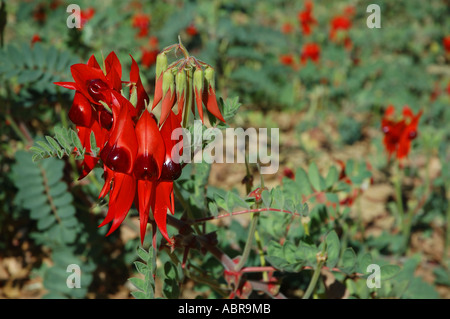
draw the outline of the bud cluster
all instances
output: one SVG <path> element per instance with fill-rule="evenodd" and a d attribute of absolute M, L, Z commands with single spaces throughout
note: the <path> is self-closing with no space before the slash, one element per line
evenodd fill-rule
<path fill-rule="evenodd" d="M 225 122 L 218 105 L 215 90 L 215 85 L 214 68 L 190 55 L 181 43 L 166 48 L 158 55 L 156 63 L 156 77 L 155 94 L 151 109 L 153 110 L 160 105 L 160 123 L 164 122 L 172 109 L 176 108 L 176 114 L 181 117 L 184 124 L 187 123 L 190 110 L 195 116 L 196 110 L 202 122 L 204 122 L 204 118 L 203 105 L 214 116 L 221 121 Z M 171 50 L 181 51 L 184 57 L 174 62 L 169 65 L 167 55 Z"/>

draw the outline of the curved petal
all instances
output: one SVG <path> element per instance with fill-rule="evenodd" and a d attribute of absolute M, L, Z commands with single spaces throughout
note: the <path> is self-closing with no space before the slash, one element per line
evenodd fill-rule
<path fill-rule="evenodd" d="M 118 228 L 125 218 L 133 202 L 136 189 L 136 182 L 133 176 L 126 174 L 114 172 L 113 182 L 113 186 L 111 192 L 109 207 L 107 215 L 104 220 L 99 226 L 101 227 L 112 221 L 111 227 L 106 236 L 108 236 Z"/>

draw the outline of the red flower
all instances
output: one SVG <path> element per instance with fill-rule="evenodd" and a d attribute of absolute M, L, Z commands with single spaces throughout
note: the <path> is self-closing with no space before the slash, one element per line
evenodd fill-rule
<path fill-rule="evenodd" d="M 417 137 L 417 129 L 418 123 L 422 114 L 422 110 L 418 112 L 418 114 L 414 115 L 408 106 L 404 106 L 402 114 L 403 118 L 397 121 L 394 120 L 393 117 L 395 110 L 393 106 L 389 105 L 385 112 L 381 125 L 384 136 L 383 142 L 388 153 L 389 158 L 395 153 L 398 160 L 408 156 L 411 145 L 411 141 Z"/>
<path fill-rule="evenodd" d="M 137 36 L 141 38 L 147 36 L 149 31 L 150 22 L 150 18 L 147 14 L 138 13 L 133 16 L 132 21 L 132 26 L 135 28 L 139 29 Z"/>
<path fill-rule="evenodd" d="M 158 49 L 154 50 L 148 50 L 144 48 L 142 48 L 141 51 L 142 51 L 142 55 L 141 62 L 144 67 L 148 68 L 156 63 L 156 59 L 158 54 L 159 54 L 159 50 Z"/>
<path fill-rule="evenodd" d="M 345 48 L 350 49 L 351 49 L 352 45 L 352 42 L 350 38 L 347 33 L 350 28 L 351 28 L 352 24 L 351 20 L 346 16 L 337 16 L 332 19 L 331 24 L 331 28 L 329 36 L 330 40 L 337 42 L 339 42 L 343 41 Z M 343 33 L 343 37 L 338 39 L 337 35 L 341 32 Z"/>
<path fill-rule="evenodd" d="M 320 55 L 320 46 L 315 43 L 308 43 L 303 46 L 300 59 L 302 64 L 305 64 L 307 61 L 309 59 L 316 63 L 319 61 Z"/>
<path fill-rule="evenodd" d="M 105 70 L 101 69 L 93 55 L 86 64 L 77 64 L 70 67 L 75 82 L 58 82 L 54 84 L 76 91 L 73 103 L 68 116 L 76 124 L 80 140 L 86 152 L 82 166 L 83 170 L 80 178 L 85 177 L 101 159 L 103 164 L 105 183 L 98 197 L 104 197 L 109 194 L 109 206 L 107 214 L 100 226 L 112 223 L 107 235 L 115 231 L 126 217 L 133 203 L 139 211 L 141 240 L 143 243 L 148 220 L 155 222 L 164 237 L 171 243 L 166 227 L 166 219 L 167 211 L 174 213 L 173 182 L 181 175 L 181 166 L 175 158 L 180 155 L 176 147 L 178 142 L 171 139 L 173 130 L 180 127 L 181 118 L 170 110 L 166 120 L 159 127 L 153 114 L 144 109 L 148 104 L 149 98 L 141 82 L 138 65 L 133 58 L 130 70 L 130 81 L 121 81 L 122 67 L 113 51 L 104 61 Z M 97 145 L 100 149 L 99 156 L 93 156 L 90 141 L 92 131 L 94 133 Z M 122 95 L 122 84 L 129 86 L 130 101 Z"/>
<path fill-rule="evenodd" d="M 87 22 L 91 19 L 92 19 L 95 14 L 95 9 L 91 7 L 90 7 L 85 10 L 81 10 L 80 13 L 80 27 L 83 28 Z"/>
<path fill-rule="evenodd" d="M 294 65 L 294 58 L 292 54 L 283 54 L 285 55 L 281 55 L 279 59 L 280 59 L 280 62 L 284 65 L 290 66 Z"/>
<path fill-rule="evenodd" d="M 450 53 L 450 35 L 449 35 L 445 37 L 442 42 L 443 42 L 444 50 L 445 48 L 446 53 Z"/>
<path fill-rule="evenodd" d="M 34 34 L 31 40 L 31 43 L 32 45 L 37 42 L 41 42 L 42 40 L 42 39 L 38 34 Z"/>
<path fill-rule="evenodd" d="M 159 43 L 158 38 L 154 36 L 151 36 L 148 43 L 148 48 L 146 47 L 141 48 L 142 55 L 141 62 L 146 68 L 150 67 L 156 63 L 157 55 L 159 54 L 160 50 L 158 49 Z"/>
<path fill-rule="evenodd" d="M 317 20 L 314 18 L 312 14 L 313 4 L 311 1 L 306 1 L 304 10 L 299 12 L 298 16 L 299 22 L 300 20 L 300 25 L 302 29 L 302 33 L 305 35 L 309 35 L 311 32 L 311 26 L 317 24 Z"/>
<path fill-rule="evenodd" d="M 194 36 L 198 34 L 198 31 L 196 27 L 192 22 L 186 29 L 186 33 L 191 36 Z"/>

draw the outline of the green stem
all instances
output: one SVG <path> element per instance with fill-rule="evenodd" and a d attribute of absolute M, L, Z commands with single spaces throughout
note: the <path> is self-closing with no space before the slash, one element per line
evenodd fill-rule
<path fill-rule="evenodd" d="M 397 168 L 396 175 L 394 178 L 394 183 L 396 198 L 398 217 L 399 226 L 403 231 L 404 229 L 404 224 L 403 226 L 404 216 L 405 212 L 404 214 L 402 195 L 401 187 L 402 185 L 402 171 L 398 165 Z"/>
<path fill-rule="evenodd" d="M 257 224 L 259 215 L 259 213 L 253 213 L 252 216 L 250 227 L 243 253 L 241 258 L 235 268 L 238 272 L 244 266 L 248 258 L 251 248 L 256 229 Z"/>
<path fill-rule="evenodd" d="M 6 121 L 9 122 L 10 127 L 13 129 L 13 130 L 26 145 L 28 145 L 30 142 L 22 132 L 17 124 L 10 114 L 6 114 L 5 117 L 6 117 Z"/>
<path fill-rule="evenodd" d="M 321 261 L 320 263 L 319 261 L 314 271 L 313 275 L 305 293 L 302 299 L 309 299 L 312 294 L 313 293 L 320 275 L 321 269 L 324 263 L 324 261 Z"/>

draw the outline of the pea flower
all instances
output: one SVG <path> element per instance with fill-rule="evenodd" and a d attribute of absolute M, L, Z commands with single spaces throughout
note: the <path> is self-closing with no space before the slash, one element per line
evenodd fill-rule
<path fill-rule="evenodd" d="M 397 121 L 394 117 L 395 109 L 393 105 L 389 105 L 386 110 L 381 123 L 381 127 L 384 134 L 383 142 L 390 159 L 393 154 L 396 154 L 397 159 L 402 159 L 408 156 L 411 146 L 411 142 L 418 136 L 417 128 L 420 118 L 423 112 L 421 109 L 415 116 L 409 106 L 403 106 L 402 118 Z"/>

